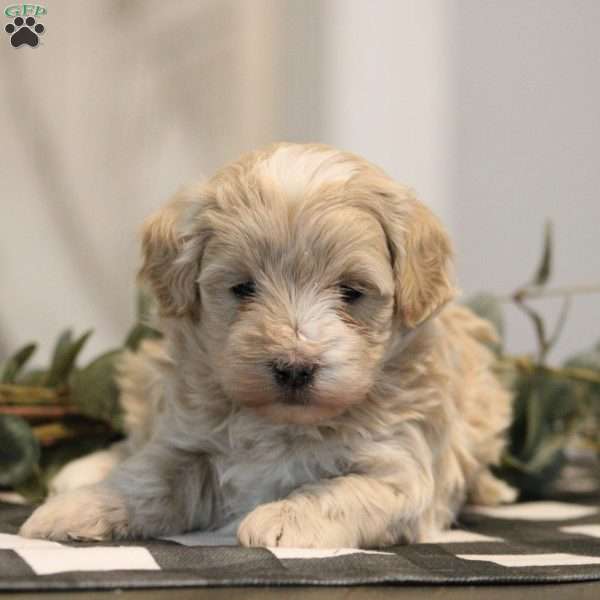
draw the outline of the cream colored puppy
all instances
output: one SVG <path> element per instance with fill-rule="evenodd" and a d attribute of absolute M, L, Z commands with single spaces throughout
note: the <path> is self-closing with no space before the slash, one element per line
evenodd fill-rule
<path fill-rule="evenodd" d="M 480 342 L 495 337 L 489 325 L 464 308 L 448 304 L 454 295 L 450 242 L 440 223 L 410 191 L 361 158 L 326 146 L 281 144 L 248 155 L 220 171 L 207 182 L 180 193 L 146 223 L 143 236 L 144 262 L 141 275 L 151 284 L 159 302 L 164 343 L 147 342 L 138 354 L 128 356 L 122 366 L 122 395 L 131 434 L 127 450 L 99 454 L 98 480 L 106 471 L 107 460 L 119 463 L 104 480 L 56 495 L 33 513 L 20 532 L 27 537 L 101 539 L 161 536 L 196 529 L 217 529 L 235 523 L 240 543 L 250 546 L 369 547 L 427 540 L 450 525 L 465 500 L 492 505 L 514 499 L 514 491 L 491 475 L 489 465 L 498 462 L 510 416 L 510 398 L 490 372 L 491 354 Z M 64 490 L 78 486 L 75 464 L 59 486 Z M 94 456 L 79 469 L 93 470 Z"/>

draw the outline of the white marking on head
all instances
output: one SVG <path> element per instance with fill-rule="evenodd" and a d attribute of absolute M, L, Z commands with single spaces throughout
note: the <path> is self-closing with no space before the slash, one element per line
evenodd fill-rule
<path fill-rule="evenodd" d="M 356 173 L 357 167 L 356 163 L 337 150 L 324 147 L 299 145 L 290 144 L 279 147 L 275 152 L 257 166 L 260 176 L 275 180 L 290 201 L 299 199 L 304 195 L 309 194 L 325 183 L 336 182 L 346 182 Z"/>

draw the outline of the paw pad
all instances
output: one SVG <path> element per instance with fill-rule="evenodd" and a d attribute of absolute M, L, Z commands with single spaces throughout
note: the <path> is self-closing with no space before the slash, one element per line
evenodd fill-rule
<path fill-rule="evenodd" d="M 24 44 L 28 45 L 31 47 L 36 47 L 39 42 L 39 35 L 43 33 L 45 29 L 43 24 L 37 23 L 34 18 L 30 16 L 24 20 L 22 17 L 16 17 L 13 22 L 6 25 L 5 32 L 11 35 L 10 41 L 12 46 L 16 48 Z"/>

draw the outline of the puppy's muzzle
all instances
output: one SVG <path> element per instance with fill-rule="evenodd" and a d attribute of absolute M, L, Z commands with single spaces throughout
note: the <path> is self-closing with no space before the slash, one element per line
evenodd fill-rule
<path fill-rule="evenodd" d="M 315 373 L 318 367 L 314 364 L 300 363 L 291 364 L 274 362 L 271 366 L 274 379 L 279 386 L 288 390 L 300 390 L 309 386 L 314 380 Z"/>

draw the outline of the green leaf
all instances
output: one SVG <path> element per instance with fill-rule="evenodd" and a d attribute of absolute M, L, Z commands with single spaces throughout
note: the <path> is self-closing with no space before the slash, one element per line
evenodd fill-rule
<path fill-rule="evenodd" d="M 47 493 L 47 488 L 43 476 L 36 464 L 36 467 L 29 477 L 23 481 L 18 483 L 14 486 L 14 490 L 26 498 L 29 503 L 41 503 L 44 499 Z"/>
<path fill-rule="evenodd" d="M 576 368 L 587 369 L 600 372 L 600 348 L 594 348 L 576 354 L 570 357 L 565 361 L 564 366 L 570 368 Z"/>
<path fill-rule="evenodd" d="M 547 353 L 555 346 L 564 328 L 571 305 L 571 296 L 566 296 L 563 300 L 561 309 L 558 317 L 555 324 L 554 329 L 550 337 L 547 341 Z"/>
<path fill-rule="evenodd" d="M 74 367 L 77 358 L 91 334 L 92 330 L 87 331 L 79 338 L 72 342 L 71 330 L 66 330 L 60 337 L 55 347 L 51 365 L 44 382 L 46 386 L 53 387 L 61 384 L 66 383 Z"/>
<path fill-rule="evenodd" d="M 502 354 L 503 349 L 504 327 L 504 322 L 503 313 L 500 301 L 494 295 L 486 293 L 478 293 L 471 296 L 465 300 L 464 304 L 480 317 L 490 322 L 493 326 L 498 336 L 499 342 L 492 341 L 484 342 L 492 351 L 498 355 Z"/>
<path fill-rule="evenodd" d="M 533 458 L 549 435 L 560 434 L 573 429 L 577 422 L 583 420 L 582 390 L 584 386 L 580 382 L 554 378 L 545 371 L 541 370 L 529 375 L 521 375 L 516 384 L 512 426 L 510 430 L 510 453 L 525 464 Z"/>
<path fill-rule="evenodd" d="M 546 355 L 549 349 L 546 340 L 546 330 L 544 321 L 540 314 L 529 306 L 523 303 L 517 305 L 529 316 L 532 321 L 536 333 L 539 349 L 537 360 L 540 364 L 544 363 Z"/>
<path fill-rule="evenodd" d="M 552 460 L 548 461 L 545 467 L 538 470 L 534 471 L 526 464 L 507 453 L 503 456 L 501 467 L 492 469 L 496 474 L 507 481 L 520 490 L 519 499 L 536 499 L 548 497 L 552 492 L 552 487 L 555 482 L 560 476 L 562 469 L 566 462 L 565 456 L 564 452 L 560 451 L 552 456 Z"/>
<path fill-rule="evenodd" d="M 73 333 L 71 329 L 65 329 L 59 336 L 55 344 L 54 349 L 52 355 L 52 364 L 62 361 L 62 356 L 66 353 L 73 341 Z"/>
<path fill-rule="evenodd" d="M 486 293 L 477 293 L 466 299 L 465 304 L 467 306 L 480 317 L 489 321 L 493 324 L 500 338 L 503 339 L 504 333 L 504 321 L 502 309 L 500 301 L 494 295 Z"/>
<path fill-rule="evenodd" d="M 37 347 L 36 343 L 30 343 L 19 350 L 5 363 L 2 374 L 0 377 L 0 382 L 5 383 L 14 383 L 21 370 L 34 353 Z"/>
<path fill-rule="evenodd" d="M 0 486 L 12 487 L 26 480 L 33 475 L 37 467 L 40 456 L 40 450 L 39 445 L 26 421 L 17 416 L 9 415 L 0 415 L 0 438 L 2 442 L 0 446 Z"/>
<path fill-rule="evenodd" d="M 40 369 L 33 369 L 26 372 L 19 376 L 17 382 L 22 385 L 33 386 L 42 386 L 47 376 L 47 371 Z"/>
<path fill-rule="evenodd" d="M 136 304 L 136 314 L 138 323 L 146 324 L 150 321 L 155 303 L 154 296 L 142 287 L 139 287 L 137 291 Z"/>
<path fill-rule="evenodd" d="M 553 242 L 552 225 L 550 221 L 547 221 L 545 225 L 544 232 L 543 250 L 542 257 L 539 264 L 531 284 L 542 286 L 546 284 L 551 274 L 552 269 L 553 249 Z"/>
<path fill-rule="evenodd" d="M 540 445 L 534 457 L 526 465 L 528 471 L 534 473 L 539 473 L 554 465 L 558 461 L 561 456 L 568 441 L 568 437 L 563 434 L 553 434 L 545 437 L 543 441 Z"/>
<path fill-rule="evenodd" d="M 588 370 L 600 374 L 600 349 L 594 347 L 594 348 L 580 352 L 570 357 L 563 363 L 566 368 L 574 368 Z M 596 392 L 600 391 L 600 383 L 590 383 L 589 386 L 592 391 Z"/>
<path fill-rule="evenodd" d="M 102 420 L 110 424 L 119 432 L 122 428 L 122 417 L 119 399 L 119 392 L 115 379 L 116 371 L 115 364 L 123 350 L 117 349 L 106 353 L 97 358 L 84 368 L 75 372 L 71 380 L 71 394 L 72 400 L 86 416 Z"/>
<path fill-rule="evenodd" d="M 523 447 L 523 455 L 528 456 L 532 455 L 540 441 L 544 430 L 543 423 L 544 417 L 542 403 L 539 389 L 533 389 L 532 392 L 526 402 L 526 419 L 527 423 L 525 437 Z"/>
<path fill-rule="evenodd" d="M 67 329 L 60 334 L 55 344 L 52 356 L 50 367 L 47 371 L 44 380 L 41 384 L 48 385 L 53 385 L 49 382 L 56 376 L 54 374 L 65 359 L 64 358 L 68 352 L 72 344 L 73 333 L 71 329 Z"/>
<path fill-rule="evenodd" d="M 136 351 L 140 343 L 145 339 L 158 339 L 162 337 L 162 334 L 158 331 L 142 323 L 138 323 L 130 330 L 125 341 L 125 346 L 130 349 Z"/>

